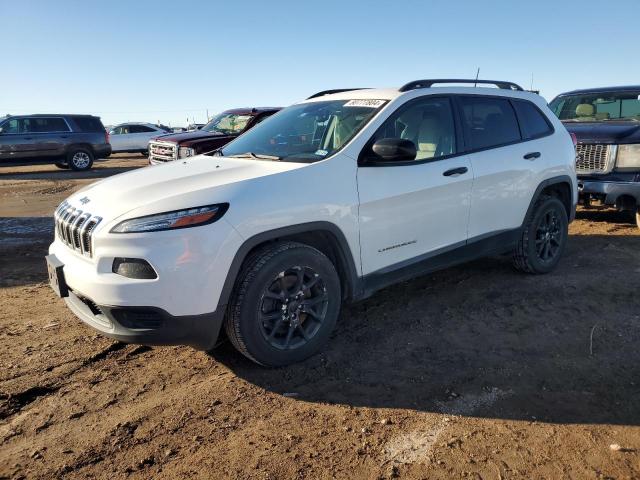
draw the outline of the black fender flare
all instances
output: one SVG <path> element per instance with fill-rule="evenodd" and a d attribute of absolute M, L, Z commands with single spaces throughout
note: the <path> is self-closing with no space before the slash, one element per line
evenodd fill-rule
<path fill-rule="evenodd" d="M 325 221 L 317 221 L 288 226 L 262 232 L 251 237 L 244 242 L 237 251 L 229 269 L 218 302 L 218 309 L 226 309 L 242 265 L 250 252 L 259 245 L 282 238 L 301 234 L 319 232 L 329 233 L 336 241 L 335 249 L 343 268 L 343 273 L 348 277 L 341 280 L 348 282 L 349 298 L 359 298 L 362 292 L 362 285 L 351 250 L 344 234 L 340 228 L 333 223 Z"/>
<path fill-rule="evenodd" d="M 576 206 L 574 202 L 574 189 L 572 180 L 569 175 L 560 175 L 543 180 L 536 189 L 531 199 L 530 204 L 524 217 L 521 227 L 522 229 L 533 211 L 534 206 L 542 191 L 547 187 L 558 184 L 567 184 L 570 191 L 570 201 L 571 203 L 569 215 L 569 223 L 575 218 L 575 212 Z"/>

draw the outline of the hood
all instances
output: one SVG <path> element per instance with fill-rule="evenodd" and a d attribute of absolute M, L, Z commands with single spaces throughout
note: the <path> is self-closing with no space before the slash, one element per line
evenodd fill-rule
<path fill-rule="evenodd" d="M 308 164 L 207 156 L 201 155 L 186 159 L 155 166 L 141 168 L 107 178 L 82 189 L 69 197 L 68 201 L 71 205 L 104 218 L 107 222 L 135 209 L 136 216 L 229 201 L 228 196 L 232 194 L 229 190 L 249 180 L 303 167 Z"/>
<path fill-rule="evenodd" d="M 614 122 L 609 121 L 605 122 L 562 122 L 568 131 L 575 134 L 579 143 L 627 144 L 632 143 L 640 143 L 640 122 Z"/>
<path fill-rule="evenodd" d="M 234 138 L 234 136 L 230 136 L 196 130 L 197 131 L 178 133 L 172 133 L 156 137 L 157 140 L 175 143 L 180 144 L 187 142 L 192 142 L 196 140 L 216 138 L 226 138 L 224 137 Z"/>

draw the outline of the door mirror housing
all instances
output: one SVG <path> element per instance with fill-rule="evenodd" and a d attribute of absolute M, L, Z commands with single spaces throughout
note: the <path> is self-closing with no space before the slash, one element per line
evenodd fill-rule
<path fill-rule="evenodd" d="M 415 144 L 410 140 L 398 138 L 384 138 L 376 141 L 372 146 L 372 150 L 383 162 L 393 162 L 410 161 L 415 159 L 417 152 Z"/>
<path fill-rule="evenodd" d="M 3 133 L 4 129 L 3 127 L 0 127 L 0 135 Z"/>

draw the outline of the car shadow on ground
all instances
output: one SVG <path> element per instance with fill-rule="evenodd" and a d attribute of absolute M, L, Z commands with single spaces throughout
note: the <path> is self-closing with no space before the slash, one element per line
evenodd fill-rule
<path fill-rule="evenodd" d="M 345 307 L 329 345 L 319 354 L 302 363 L 279 369 L 260 368 L 235 352 L 228 342 L 212 353 L 240 377 L 267 390 L 307 401 L 377 408 L 397 408 L 456 415 L 562 423 L 599 423 L 640 425 L 640 348 L 640 296 L 640 236 L 579 235 L 571 236 L 568 248 L 558 270 L 542 277 L 515 273 L 508 258 L 502 257 L 481 260 L 387 288 L 364 301 Z"/>

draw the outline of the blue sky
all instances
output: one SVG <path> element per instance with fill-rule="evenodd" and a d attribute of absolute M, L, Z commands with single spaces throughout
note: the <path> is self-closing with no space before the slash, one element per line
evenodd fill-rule
<path fill-rule="evenodd" d="M 325 0 L 321 2 L 289 1 L 196 2 L 162 1 L 0 0 L 0 37 L 4 40 L 0 63 L 0 113 L 92 113 L 101 116 L 105 125 L 126 121 L 159 121 L 175 126 L 184 125 L 187 118 L 204 122 L 207 108 L 210 115 L 228 108 L 243 106 L 285 106 L 327 88 L 397 86 L 418 78 L 473 77 L 480 66 L 480 78 L 512 80 L 528 88 L 533 74 L 533 85 L 548 101 L 559 92 L 582 87 L 640 83 L 639 44 L 640 0 L 596 1 L 591 0 L 471 1 L 347 1 Z"/>

